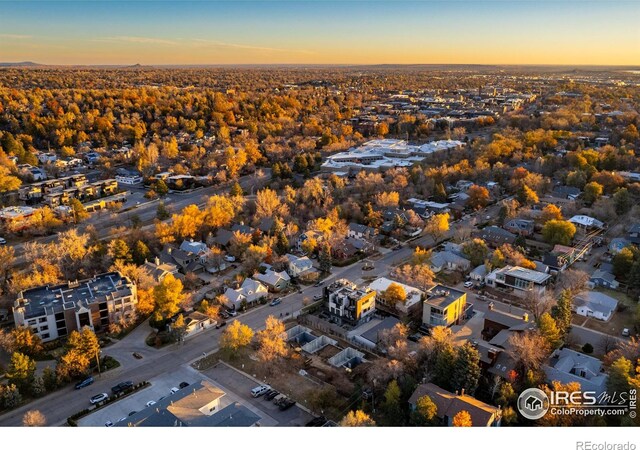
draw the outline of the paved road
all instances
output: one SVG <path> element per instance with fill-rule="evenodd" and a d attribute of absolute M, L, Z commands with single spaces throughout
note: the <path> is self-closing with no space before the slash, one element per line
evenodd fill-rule
<path fill-rule="evenodd" d="M 158 201 L 146 201 L 135 207 L 140 196 L 142 187 L 134 186 L 128 188 L 134 193 L 130 196 L 135 201 L 133 210 L 113 213 L 106 211 L 100 211 L 91 215 L 88 220 L 76 227 L 81 231 L 90 225 L 94 227 L 102 240 L 110 237 L 114 230 L 114 226 L 131 226 L 133 217 L 137 217 L 144 228 L 153 227 L 153 223 L 156 218 Z M 170 193 L 162 200 L 170 212 L 178 212 L 188 205 L 196 204 L 202 207 L 211 195 L 229 191 L 230 186 L 211 186 L 184 193 Z M 270 179 L 270 169 L 264 169 L 261 177 L 250 175 L 243 176 L 237 180 L 245 191 L 250 192 L 260 188 Z M 23 242 L 13 246 L 16 256 L 15 266 L 27 263 L 23 254 L 24 248 Z M 30 241 L 44 243 L 57 242 L 57 234 L 48 236 L 34 239 Z"/>

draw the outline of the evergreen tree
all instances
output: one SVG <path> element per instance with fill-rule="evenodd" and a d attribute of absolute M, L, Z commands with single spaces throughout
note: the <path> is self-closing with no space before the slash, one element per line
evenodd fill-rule
<path fill-rule="evenodd" d="M 233 197 L 242 197 L 244 194 L 243 190 L 239 183 L 236 180 L 232 186 L 230 190 L 230 195 Z"/>
<path fill-rule="evenodd" d="M 540 316 L 538 320 L 538 326 L 540 333 L 547 341 L 552 348 L 557 348 L 562 342 L 561 333 L 557 326 L 555 321 L 548 312 L 546 312 Z"/>
<path fill-rule="evenodd" d="M 332 264 L 331 249 L 328 243 L 324 243 L 321 248 L 321 250 L 318 256 L 319 266 L 320 270 L 326 273 L 330 273 L 331 271 Z"/>
<path fill-rule="evenodd" d="M 458 348 L 457 353 L 452 371 L 452 386 L 455 390 L 462 391 L 463 388 L 470 396 L 474 393 L 477 388 L 481 370 L 479 364 L 480 360 L 480 356 L 478 352 L 470 343 L 466 344 Z"/>
<path fill-rule="evenodd" d="M 563 290 L 558 300 L 557 304 L 552 311 L 552 316 L 555 320 L 558 328 L 561 334 L 567 333 L 571 323 L 573 298 L 571 294 L 568 290 Z"/>
<path fill-rule="evenodd" d="M 283 255 L 287 253 L 288 253 L 290 246 L 289 240 L 288 239 L 283 231 L 280 231 L 277 235 L 276 246 L 276 250 L 279 255 Z"/>
<path fill-rule="evenodd" d="M 438 353 L 435 360 L 434 375 L 434 383 L 439 386 L 450 391 L 454 364 L 456 361 L 456 354 L 450 346 L 447 346 Z"/>
<path fill-rule="evenodd" d="M 403 425 L 403 413 L 401 405 L 401 390 L 396 380 L 392 380 L 388 385 L 384 395 L 384 401 L 382 405 L 382 408 L 385 414 L 385 424 L 392 426 L 399 426 Z"/>

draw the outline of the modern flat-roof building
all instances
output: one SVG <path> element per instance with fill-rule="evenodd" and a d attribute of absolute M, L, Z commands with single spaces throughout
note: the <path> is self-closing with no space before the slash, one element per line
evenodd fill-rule
<path fill-rule="evenodd" d="M 376 301 L 376 292 L 369 289 L 366 290 L 358 289 L 356 285 L 345 279 L 341 279 L 334 282 L 325 288 L 325 295 L 328 300 L 328 305 L 329 313 L 339 321 L 355 326 L 370 319 L 375 311 Z"/>
<path fill-rule="evenodd" d="M 546 273 L 541 272 L 516 266 L 504 266 L 506 267 L 494 270 L 485 277 L 485 285 L 495 288 L 507 289 L 511 290 L 513 294 L 523 297 L 530 292 L 540 295 L 544 294 L 551 275 Z"/>
<path fill-rule="evenodd" d="M 69 282 L 57 285 L 45 285 L 20 292 L 14 304 L 14 318 L 16 326 L 28 326 L 45 342 L 67 335 L 74 330 L 79 330 L 85 326 L 98 331 L 132 312 L 137 302 L 137 292 L 135 284 L 117 271 L 98 275 L 90 279 Z"/>
<path fill-rule="evenodd" d="M 414 164 L 421 161 L 431 154 L 446 150 L 461 148 L 465 143 L 458 141 L 448 140 L 434 141 L 420 146 L 408 144 L 405 140 L 387 139 L 378 139 L 367 142 L 356 148 L 329 156 L 322 166 L 322 170 L 327 171 L 364 170 L 381 171 L 398 167 L 410 167 Z"/>
<path fill-rule="evenodd" d="M 425 327 L 445 326 L 447 327 L 459 323 L 464 314 L 466 307 L 467 293 L 445 286 L 437 284 L 427 292 L 427 298 L 423 304 L 423 315 L 422 322 Z"/>

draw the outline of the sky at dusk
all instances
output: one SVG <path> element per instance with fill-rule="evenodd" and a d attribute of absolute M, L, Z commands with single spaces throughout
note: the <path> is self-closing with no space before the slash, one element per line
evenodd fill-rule
<path fill-rule="evenodd" d="M 430 64 L 545 64 L 640 65 L 640 1 L 446 1 L 296 1 L 136 1 L 45 1 L 0 1 L 0 62 L 32 61 L 45 64 Z"/>

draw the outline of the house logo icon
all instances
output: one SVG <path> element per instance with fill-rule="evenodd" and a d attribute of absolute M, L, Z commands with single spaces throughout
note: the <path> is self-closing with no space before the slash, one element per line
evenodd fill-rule
<path fill-rule="evenodd" d="M 549 408 L 549 399 L 545 392 L 537 388 L 531 388 L 522 392 L 519 397 L 517 403 L 518 410 L 522 415 L 524 417 L 531 420 L 535 420 L 539 419 L 545 415 Z"/>

